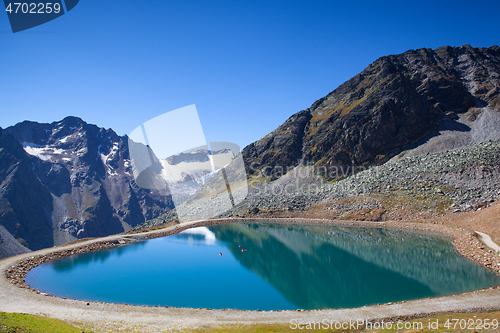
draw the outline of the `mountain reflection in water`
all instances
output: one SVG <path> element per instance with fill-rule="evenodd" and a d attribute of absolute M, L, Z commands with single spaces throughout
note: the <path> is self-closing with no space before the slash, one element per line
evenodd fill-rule
<path fill-rule="evenodd" d="M 70 271 L 76 267 L 80 266 L 83 267 L 99 262 L 103 263 L 112 257 L 120 257 L 124 255 L 128 252 L 136 251 L 140 248 L 145 246 L 145 242 L 134 243 L 134 246 L 122 246 L 114 248 L 111 250 L 104 250 L 66 257 L 62 260 L 55 260 L 50 262 L 54 270 L 60 272 Z"/>
<path fill-rule="evenodd" d="M 379 228 L 346 227 L 318 224 L 273 224 L 257 223 L 234 223 L 191 229 L 179 234 L 100 251 L 67 257 L 38 266 L 28 273 L 25 280 L 33 288 L 57 296 L 103 302 L 182 307 L 228 308 L 251 310 L 345 308 L 465 292 L 500 284 L 500 278 L 486 269 L 460 256 L 448 240 L 427 233 L 397 229 Z"/>
<path fill-rule="evenodd" d="M 301 308 L 308 309 L 355 307 L 371 304 L 390 302 L 465 292 L 499 284 L 500 278 L 491 272 L 460 256 L 450 241 L 426 233 L 396 229 L 348 227 L 335 227 L 320 225 L 281 225 L 261 223 L 257 224 L 228 224 L 210 228 L 218 239 L 228 243 L 228 247 L 243 265 L 273 285 L 292 303 Z M 240 245 L 249 251 L 247 255 L 238 255 Z"/>

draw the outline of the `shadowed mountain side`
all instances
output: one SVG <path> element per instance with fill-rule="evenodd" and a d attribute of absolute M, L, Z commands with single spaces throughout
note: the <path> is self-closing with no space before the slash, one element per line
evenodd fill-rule
<path fill-rule="evenodd" d="M 19 245 L 36 250 L 54 245 L 52 234 L 52 222 L 51 217 L 53 208 L 51 195 L 46 186 L 42 184 L 33 171 L 31 159 L 17 140 L 5 130 L 0 129 L 0 221 L 4 228 L 0 246 L 4 249 L 0 252 L 16 253 L 23 249 Z M 6 230 L 13 238 L 6 236 Z"/>
<path fill-rule="evenodd" d="M 246 267 L 252 270 L 274 286 L 291 302 L 305 309 L 347 306 L 356 307 L 375 303 L 396 301 L 420 297 L 449 294 L 457 291 L 459 287 L 469 290 L 485 287 L 474 282 L 477 274 L 488 275 L 486 279 L 492 286 L 500 282 L 499 278 L 475 264 L 465 260 L 456 253 L 450 243 L 433 237 L 422 237 L 422 235 L 382 229 L 301 226 L 293 225 L 285 227 L 270 227 L 263 224 L 231 224 L 211 229 L 218 239 L 226 242 L 236 258 Z M 242 253 L 239 245 L 248 250 Z M 415 267 L 420 268 L 420 272 L 416 272 Z"/>
<path fill-rule="evenodd" d="M 5 227 L 0 225 L 0 258 L 9 257 L 7 256 L 22 254 L 22 253 L 31 252 L 28 248 L 19 243 L 5 228 Z"/>
<path fill-rule="evenodd" d="M 408 156 L 412 156 L 449 150 L 477 143 L 498 140 L 500 139 L 500 112 L 495 111 L 488 108 L 473 108 L 468 112 L 459 116 L 456 120 L 447 119 L 440 123 L 437 132 L 425 138 L 414 145 L 405 148 L 401 155 Z M 395 156 L 395 160 L 402 156 Z"/>

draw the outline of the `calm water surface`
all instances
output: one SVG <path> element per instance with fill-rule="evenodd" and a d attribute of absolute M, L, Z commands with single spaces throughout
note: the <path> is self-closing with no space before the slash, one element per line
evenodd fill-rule
<path fill-rule="evenodd" d="M 395 229 L 254 223 L 234 223 L 205 228 L 192 229 L 180 234 L 97 252 L 68 257 L 38 266 L 27 274 L 26 281 L 31 287 L 56 296 L 105 302 L 182 307 L 228 308 L 256 310 L 342 308 L 452 294 L 475 290 L 500 284 L 500 277 L 460 256 L 449 241 L 429 234 Z"/>

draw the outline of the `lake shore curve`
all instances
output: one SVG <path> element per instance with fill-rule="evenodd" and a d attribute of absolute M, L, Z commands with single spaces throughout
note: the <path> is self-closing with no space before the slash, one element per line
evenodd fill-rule
<path fill-rule="evenodd" d="M 490 311 L 500 309 L 500 291 L 498 287 L 457 295 L 368 306 L 352 309 L 296 311 L 252 311 L 224 309 L 220 310 L 183 308 L 137 306 L 122 304 L 113 304 L 60 298 L 41 293 L 26 285 L 24 278 L 28 271 L 40 264 L 66 256 L 111 248 L 149 239 L 172 235 L 192 227 L 207 226 L 225 223 L 246 222 L 307 223 L 371 227 L 401 228 L 427 231 L 452 237 L 457 251 L 463 256 L 500 275 L 500 257 L 481 242 L 475 233 L 461 228 L 428 223 L 390 222 L 369 222 L 283 218 L 256 218 L 250 219 L 235 218 L 227 219 L 216 219 L 188 222 L 162 229 L 134 234 L 123 234 L 93 239 L 10 257 L 0 261 L 0 288 L 0 311 L 26 313 L 45 316 L 70 322 L 99 331 L 112 331 L 135 328 L 145 332 L 151 332 L 225 324 L 288 323 L 292 320 L 309 321 L 335 320 L 340 321 L 375 319 L 404 320 L 442 313 Z"/>

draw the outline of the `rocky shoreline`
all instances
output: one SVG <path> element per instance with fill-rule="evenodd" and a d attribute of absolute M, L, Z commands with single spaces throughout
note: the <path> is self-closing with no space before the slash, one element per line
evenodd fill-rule
<path fill-rule="evenodd" d="M 444 225 L 425 223 L 381 222 L 349 221 L 330 220 L 283 218 L 259 218 L 255 219 L 235 218 L 228 219 L 217 219 L 198 221 L 174 226 L 169 228 L 141 233 L 115 236 L 114 240 L 101 241 L 97 239 L 89 244 L 82 245 L 77 243 L 64 250 L 57 250 L 52 253 L 32 256 L 20 261 L 16 264 L 9 267 L 5 272 L 5 276 L 9 282 L 19 287 L 27 289 L 40 294 L 41 292 L 30 287 L 25 281 L 25 277 L 30 270 L 49 261 L 58 259 L 68 256 L 104 250 L 144 240 L 172 235 L 190 228 L 228 223 L 242 222 L 303 223 L 325 224 L 347 226 L 379 227 L 411 229 L 432 232 L 452 237 L 454 246 L 461 255 L 500 275 L 500 254 L 490 249 L 480 241 L 475 233 L 461 228 L 451 228 Z"/>

